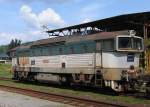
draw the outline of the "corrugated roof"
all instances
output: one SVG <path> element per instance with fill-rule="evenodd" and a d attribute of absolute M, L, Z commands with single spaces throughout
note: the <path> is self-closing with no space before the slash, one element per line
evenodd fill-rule
<path fill-rule="evenodd" d="M 52 30 L 47 31 L 47 33 L 53 33 L 58 31 L 58 32 L 66 30 L 77 29 L 83 28 L 91 26 L 91 27 L 93 26 L 94 27 L 98 27 L 104 29 L 102 28 L 107 29 L 109 29 L 109 31 L 121 30 L 130 29 L 139 29 L 136 27 L 141 26 L 143 26 L 144 23 L 149 23 L 150 21 L 150 12 L 140 12 L 142 13 L 138 13 L 126 14 L 112 17 L 103 19 L 90 22 L 77 25 L 66 27 L 58 29 Z"/>

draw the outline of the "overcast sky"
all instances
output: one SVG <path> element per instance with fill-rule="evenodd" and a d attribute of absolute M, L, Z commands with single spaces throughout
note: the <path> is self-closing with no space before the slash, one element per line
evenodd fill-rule
<path fill-rule="evenodd" d="M 124 14 L 130 13 L 141 12 L 150 11 L 150 0 L 0 0 L 0 45 L 9 43 L 12 38 L 16 38 L 20 39 L 24 42 L 36 40 L 44 38 L 48 38 L 48 36 L 44 31 L 41 26 L 45 25 L 49 27 L 49 29 L 53 29 L 72 25 L 90 21 L 92 21 L 100 19 L 114 16 Z"/>

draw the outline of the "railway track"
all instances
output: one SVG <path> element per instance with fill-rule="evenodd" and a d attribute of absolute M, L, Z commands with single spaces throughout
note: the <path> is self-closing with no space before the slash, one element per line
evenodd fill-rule
<path fill-rule="evenodd" d="M 133 105 L 123 104 L 125 103 L 113 102 L 114 103 L 107 101 L 102 101 L 94 100 L 86 98 L 82 98 L 78 97 L 60 94 L 49 93 L 38 91 L 27 89 L 14 87 L 12 86 L 0 85 L 0 90 L 12 92 L 21 94 L 42 99 L 51 101 L 58 102 L 71 105 L 79 107 L 133 107 Z M 14 81 L 10 78 L 8 78 L 0 77 L 0 80 L 9 81 Z M 127 96 L 134 97 L 133 94 L 128 94 L 130 95 L 126 94 L 127 95 L 121 94 L 121 96 Z M 134 105 L 134 107 L 149 107 L 147 106 L 142 106 L 144 105 L 137 106 L 139 105 Z"/>
<path fill-rule="evenodd" d="M 12 78 L 0 77 L 0 80 L 11 81 L 12 81 Z"/>
<path fill-rule="evenodd" d="M 103 102 L 89 99 L 85 98 L 74 97 L 66 95 L 55 94 L 42 92 L 37 91 L 33 90 L 26 89 L 13 87 L 12 86 L 8 86 L 0 85 L 0 90 L 12 92 L 21 94 L 30 96 L 42 99 L 51 101 L 58 102 L 71 105 L 78 107 L 127 107 L 127 105 L 125 105 L 117 103 Z"/>

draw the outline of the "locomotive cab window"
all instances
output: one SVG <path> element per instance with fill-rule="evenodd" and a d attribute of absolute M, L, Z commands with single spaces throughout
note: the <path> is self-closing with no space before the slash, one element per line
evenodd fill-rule
<path fill-rule="evenodd" d="M 138 38 L 134 38 L 133 41 L 133 48 L 136 49 L 141 50 L 142 48 L 142 40 Z"/>
<path fill-rule="evenodd" d="M 119 42 L 118 40 L 119 48 L 120 49 L 130 49 L 131 47 L 131 39 L 128 37 L 119 37 Z"/>
<path fill-rule="evenodd" d="M 106 51 L 110 51 L 114 50 L 114 39 L 110 39 L 106 40 L 103 40 L 101 46 L 102 50 Z"/>
<path fill-rule="evenodd" d="M 99 51 L 101 50 L 101 41 L 97 41 L 99 42 L 96 42 L 96 50 Z"/>
<path fill-rule="evenodd" d="M 142 43 L 143 45 L 143 40 L 140 38 L 135 36 L 133 37 L 118 37 L 118 49 L 121 50 L 134 50 L 138 51 L 143 50 L 143 46 Z"/>

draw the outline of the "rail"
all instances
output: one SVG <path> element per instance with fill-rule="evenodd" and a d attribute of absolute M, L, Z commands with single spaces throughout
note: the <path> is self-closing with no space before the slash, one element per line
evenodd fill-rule
<path fill-rule="evenodd" d="M 49 93 L 43 92 L 27 89 L 19 88 L 10 86 L 0 85 L 0 90 L 1 90 L 17 93 L 30 96 L 38 98 L 47 100 L 51 101 L 58 102 L 71 105 L 79 107 L 92 107 L 90 106 L 95 107 L 126 107 L 129 105 L 125 105 L 117 103 L 103 102 L 102 101 L 92 100 L 87 98 L 73 97 L 68 95 L 64 95 Z"/>

